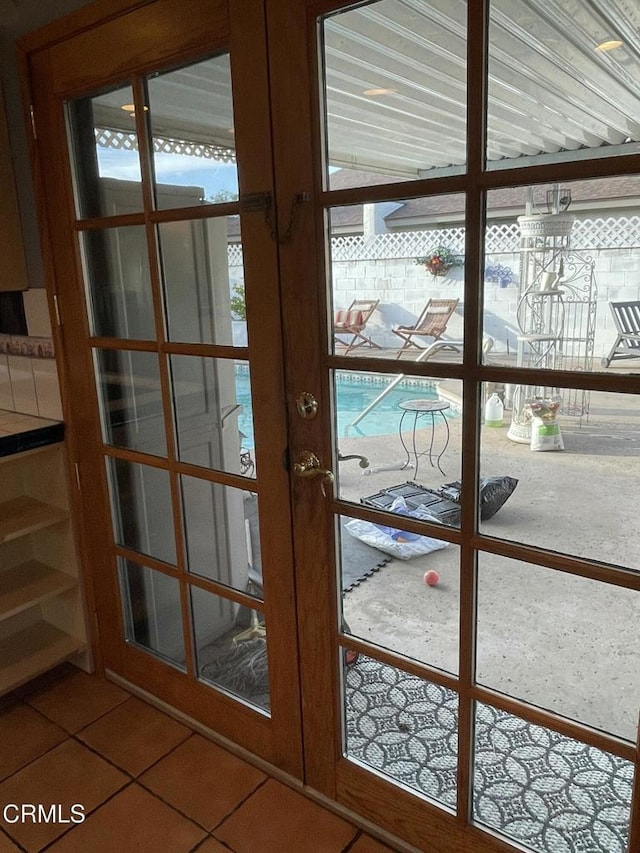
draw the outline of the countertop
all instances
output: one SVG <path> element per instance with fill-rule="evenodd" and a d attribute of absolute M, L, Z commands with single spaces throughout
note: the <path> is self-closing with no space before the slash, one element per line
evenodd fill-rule
<path fill-rule="evenodd" d="M 62 441 L 64 437 L 64 422 L 14 412 L 0 409 L 0 457 L 19 453 L 46 445 Z"/>

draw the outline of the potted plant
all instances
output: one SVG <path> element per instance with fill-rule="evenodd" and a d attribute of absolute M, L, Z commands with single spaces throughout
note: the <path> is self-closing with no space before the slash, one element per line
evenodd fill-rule
<path fill-rule="evenodd" d="M 230 299 L 230 308 L 231 312 L 233 344 L 236 346 L 247 346 L 247 326 L 246 319 L 247 317 L 244 285 L 238 284 L 233 286 L 232 291 L 233 294 Z"/>
<path fill-rule="evenodd" d="M 242 321 L 246 321 L 246 314 L 245 291 L 243 285 L 238 284 L 233 287 L 233 295 L 230 300 L 230 307 L 234 320 Z"/>
<path fill-rule="evenodd" d="M 443 245 L 438 245 L 432 249 L 424 256 L 416 258 L 416 263 L 423 265 L 428 272 L 435 276 L 444 276 L 452 267 L 461 266 L 463 262 L 463 258 L 455 254 L 447 247 Z"/>

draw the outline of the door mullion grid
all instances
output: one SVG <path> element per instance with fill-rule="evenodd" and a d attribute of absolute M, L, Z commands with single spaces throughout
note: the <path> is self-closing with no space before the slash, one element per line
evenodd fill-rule
<path fill-rule="evenodd" d="M 141 167 L 145 227 L 156 332 L 156 352 L 158 360 L 170 484 L 174 534 L 176 549 L 176 563 L 179 575 L 182 628 L 188 678 L 195 678 L 195 659 L 189 590 L 187 580 L 181 494 L 178 474 L 176 468 L 176 440 L 168 362 L 168 356 L 165 352 L 166 339 L 157 227 L 151 216 L 154 209 L 154 193 L 150 113 L 144 107 L 148 106 L 148 100 L 145 79 L 137 74 L 133 81 L 135 116 Z"/>
<path fill-rule="evenodd" d="M 465 278 L 463 411 L 475 413 L 463 419 L 462 480 L 474 487 L 463 489 L 461 518 L 460 617 L 458 788 L 457 814 L 460 824 L 472 822 L 474 702 L 484 701 L 535 724 L 554 729 L 565 735 L 635 763 L 630 816 L 629 850 L 640 849 L 640 718 L 635 745 L 629 747 L 612 735 L 581 730 L 580 724 L 510 698 L 497 695 L 474 684 L 475 666 L 478 565 L 478 545 L 483 552 L 486 542 L 478 530 L 478 489 L 480 472 L 481 382 L 491 380 L 491 368 L 483 368 L 481 347 L 483 306 L 479 283 L 483 280 L 485 211 L 485 191 L 493 187 L 526 185 L 531 183 L 584 178 L 587 171 L 591 177 L 629 171 L 629 161 L 615 158 L 564 164 L 488 172 L 485 167 L 488 55 L 489 0 L 468 1 L 467 98 L 467 179 L 465 225 Z M 595 377 L 585 384 L 620 391 L 638 391 L 634 376 Z M 514 543 L 499 543 L 485 550 L 490 553 L 505 554 L 519 547 Z M 636 584 L 623 577 L 611 577 L 607 582 L 634 589 Z M 535 380 L 535 371 L 528 371 L 528 384 Z M 581 577 L 592 576 L 576 567 L 576 574 Z M 613 567 L 611 575 L 621 575 Z"/>
<path fill-rule="evenodd" d="M 484 194 L 481 178 L 485 163 L 486 113 L 486 75 L 488 40 L 488 0 L 478 0 L 467 4 L 467 183 L 465 213 L 465 257 L 463 378 L 462 471 L 462 482 L 475 487 L 463 489 L 461 507 L 460 587 L 458 744 L 458 773 L 457 814 L 458 822 L 463 825 L 471 821 L 472 807 L 474 717 L 474 702 L 472 691 L 475 672 L 477 567 L 477 554 L 471 541 L 477 527 L 477 484 L 479 480 L 480 385 L 478 371 L 481 355 L 481 340 L 482 308 L 479 283 L 482 279 L 484 240 Z"/>

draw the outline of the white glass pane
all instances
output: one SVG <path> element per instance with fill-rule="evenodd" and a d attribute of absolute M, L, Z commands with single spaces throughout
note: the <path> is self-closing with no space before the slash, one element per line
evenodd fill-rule
<path fill-rule="evenodd" d="M 640 693 L 640 673 L 636 664 L 640 650 L 640 593 L 503 557 L 480 553 L 479 560 L 477 631 L 477 680 L 484 685 L 620 737 L 635 741 Z"/>
<path fill-rule="evenodd" d="M 268 713 L 270 709 L 270 693 L 266 630 L 262 614 L 252 608 L 244 607 L 231 600 L 218 596 L 196 587 L 191 587 L 191 597 L 198 677 L 205 682 Z"/>
<path fill-rule="evenodd" d="M 640 67 L 635 41 L 638 24 L 637 5 L 616 4 L 614 11 L 605 3 L 577 0 L 569 4 L 558 0 L 535 4 L 514 0 L 492 0 L 490 5 L 488 77 L 487 160 L 497 167 L 522 166 L 538 162 L 553 162 L 636 153 L 640 150 L 640 107 L 632 82 L 638 75 Z"/>
<path fill-rule="evenodd" d="M 326 133 L 327 181 L 331 189 L 419 178 L 439 170 L 461 171 L 466 161 L 466 3 L 447 0 L 413 3 L 396 0 L 381 0 L 334 14 L 324 20 L 322 29 L 324 70 L 323 89 Z"/>
<path fill-rule="evenodd" d="M 531 417 L 514 427 L 515 408 L 509 398 L 509 389 L 492 388 L 506 395 L 502 427 L 483 426 L 481 436 L 481 473 L 483 477 L 509 477 L 519 482 L 498 514 L 481 522 L 482 532 L 505 539 L 638 570 L 637 554 L 640 531 L 637 509 L 637 497 L 640 460 L 638 453 L 638 425 L 640 417 L 639 395 L 584 391 L 576 383 L 576 388 L 557 388 L 557 400 L 532 402 L 528 409 Z"/>
<path fill-rule="evenodd" d="M 120 459 L 108 458 L 106 462 L 111 496 L 114 536 L 116 543 L 172 564 L 176 562 L 175 540 L 172 521 L 173 515 L 168 471 Z"/>
<path fill-rule="evenodd" d="M 497 831 L 526 849 L 542 853 L 581 853 L 585 851 L 608 853 L 627 853 L 633 776 L 633 764 L 615 756 L 486 705 L 478 704 L 476 708 L 473 783 L 473 814 L 475 821 Z"/>
<path fill-rule="evenodd" d="M 255 446 L 249 366 L 247 362 L 191 356 L 171 356 L 170 361 L 179 461 L 255 478 Z"/>
<path fill-rule="evenodd" d="M 166 457 L 166 442 L 158 357 L 156 353 L 104 349 L 95 351 L 96 375 L 101 401 L 101 417 L 103 440 L 108 444 Z"/>
<path fill-rule="evenodd" d="M 484 334 L 493 340 L 486 357 L 488 363 L 530 368 L 605 371 L 610 374 L 638 372 L 640 349 L 640 218 L 637 213 L 640 181 L 634 177 L 612 177 L 597 180 L 494 189 L 487 193 L 487 214 L 483 303 Z M 535 389 L 516 390 L 516 404 L 521 408 L 526 397 L 535 395 Z"/>
<path fill-rule="evenodd" d="M 85 232 L 81 235 L 85 277 L 90 309 L 90 324 L 92 334 L 98 336 L 150 340 L 155 339 L 156 333 L 146 237 L 143 225 Z"/>
<path fill-rule="evenodd" d="M 188 571 L 261 598 L 262 594 L 262 577 L 258 499 L 254 493 L 183 475 L 181 481 Z"/>
<path fill-rule="evenodd" d="M 126 640 L 145 650 L 185 671 L 186 667 L 179 582 L 175 579 L 138 563 L 118 558 L 121 590 L 123 598 L 123 610 Z"/>
<path fill-rule="evenodd" d="M 344 749 L 346 757 L 426 798 L 455 809 L 457 795 L 457 755 L 458 695 L 452 691 L 365 656 L 359 656 L 356 661 L 344 667 Z"/>
<path fill-rule="evenodd" d="M 237 199 L 238 191 L 230 63 L 228 53 L 198 63 L 152 76 L 148 79 L 149 112 L 153 143 L 156 202 L 160 209 L 219 203 Z"/>
<path fill-rule="evenodd" d="M 78 216 L 85 218 L 123 214 L 141 211 L 143 206 L 141 184 L 141 174 L 132 89 L 128 85 L 96 96 L 71 100 L 67 105 L 70 142 L 74 163 L 74 186 Z"/>
<path fill-rule="evenodd" d="M 160 224 L 158 228 L 162 265 L 162 276 L 169 339 L 178 342 L 247 346 L 243 258 L 238 217 L 220 217 L 203 220 L 189 220 Z"/>
<path fill-rule="evenodd" d="M 465 199 L 461 194 L 446 195 L 330 209 L 329 251 L 331 262 L 327 284 L 333 312 L 328 329 L 328 351 L 341 355 L 386 358 L 406 362 L 430 360 L 460 362 L 463 345 L 465 228 Z M 438 220 L 445 215 L 449 224 L 443 228 Z"/>

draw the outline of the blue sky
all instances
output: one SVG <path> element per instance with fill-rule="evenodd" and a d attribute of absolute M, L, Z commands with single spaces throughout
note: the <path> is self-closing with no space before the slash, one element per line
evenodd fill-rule
<path fill-rule="evenodd" d="M 204 188 L 205 196 L 209 197 L 220 191 L 225 191 L 237 194 L 238 190 L 236 163 L 226 163 L 185 155 L 160 153 L 155 155 L 155 164 L 158 182 L 183 186 L 196 186 Z M 105 148 L 97 146 L 100 176 L 132 181 L 140 181 L 140 172 L 138 152 L 130 150 Z"/>

